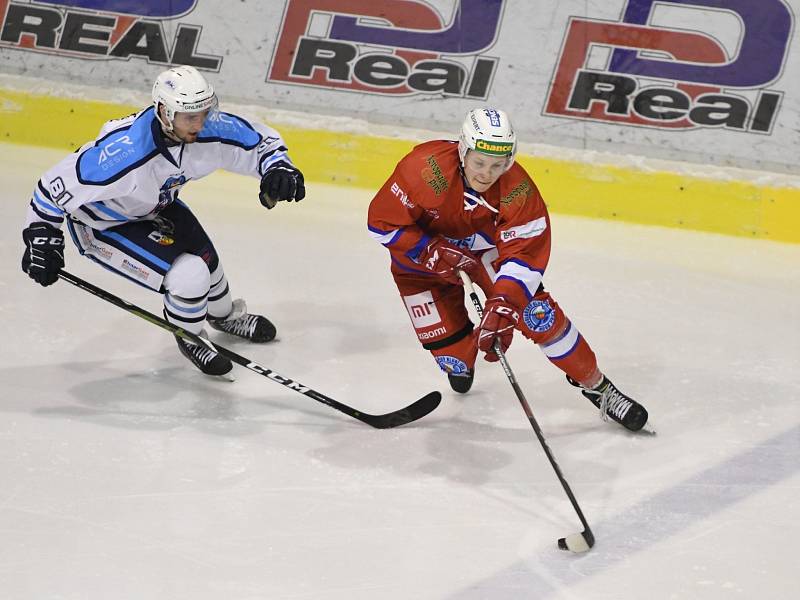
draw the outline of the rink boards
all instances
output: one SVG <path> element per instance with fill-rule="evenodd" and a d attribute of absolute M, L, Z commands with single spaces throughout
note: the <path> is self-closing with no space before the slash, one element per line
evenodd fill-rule
<path fill-rule="evenodd" d="M 756 181 L 709 178 L 649 168 L 592 163 L 522 154 L 517 158 L 533 176 L 552 212 L 787 242 L 800 243 L 800 189 L 760 184 Z M 413 141 L 348 132 L 300 128 L 271 123 L 282 132 L 295 162 L 304 171 L 307 180 L 377 190 L 389 175 L 397 161 L 414 145 Z M 0 106 L 3 116 L 0 126 L 0 139 L 16 143 L 73 150 L 86 141 L 94 138 L 103 122 L 136 111 L 142 107 L 31 94 L 15 90 L 0 90 Z"/>

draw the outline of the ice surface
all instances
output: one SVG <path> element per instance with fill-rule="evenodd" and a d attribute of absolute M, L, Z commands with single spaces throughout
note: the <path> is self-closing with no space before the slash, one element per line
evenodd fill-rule
<path fill-rule="evenodd" d="M 167 333 L 63 282 L 44 290 L 27 279 L 19 269 L 22 221 L 34 182 L 62 153 L 2 145 L 0 309 L 3 339 L 0 351 L 0 598 L 10 600 L 490 599 L 555 599 L 786 600 L 796 595 L 800 435 L 800 246 L 553 216 L 554 252 L 545 283 L 595 349 L 608 376 L 648 407 L 658 437 L 636 436 L 600 420 L 595 410 L 531 344 L 518 337 L 507 356 L 598 540 L 593 550 L 580 557 L 556 550 L 556 540 L 581 528 L 499 366 L 481 362 L 472 393 L 458 398 L 416 340 L 387 270 L 387 253 L 367 236 L 364 223 L 368 192 L 310 184 L 306 201 L 266 211 L 257 203 L 257 181 L 223 173 L 188 185 L 182 195 L 206 226 L 220 253 L 234 292 L 277 324 L 280 342 L 257 347 L 214 333 L 212 337 L 273 370 L 369 413 L 391 411 L 437 388 L 445 394 L 440 409 L 410 427 L 378 431 L 238 366 L 235 384 L 208 380 L 188 365 Z M 68 242 L 67 269 L 151 311 L 160 312 L 160 298 L 83 260 Z"/>

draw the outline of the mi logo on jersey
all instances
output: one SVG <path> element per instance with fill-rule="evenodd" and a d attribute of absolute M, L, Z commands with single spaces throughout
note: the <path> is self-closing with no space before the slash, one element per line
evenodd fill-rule
<path fill-rule="evenodd" d="M 417 329 L 421 329 L 426 328 L 441 322 L 441 318 L 430 291 L 426 291 L 416 294 L 402 297 L 405 304 L 413 325 Z"/>
<path fill-rule="evenodd" d="M 449 0 L 437 2 L 435 7 L 425 0 L 338 0 L 288 0 L 267 80 L 318 87 L 388 95 L 404 95 L 424 93 L 482 99 L 488 96 L 498 59 L 483 55 L 497 40 L 505 0 Z M 449 4 L 448 18 L 440 17 L 442 4 Z"/>
<path fill-rule="evenodd" d="M 546 115 L 667 129 L 686 129 L 713 127 L 768 134 L 772 129 L 784 93 L 765 88 L 782 77 L 793 29 L 793 16 L 786 0 L 628 0 L 619 22 L 572 17 L 569 22 L 544 111 Z"/>
<path fill-rule="evenodd" d="M 105 162 L 110 158 L 118 154 L 124 150 L 123 145 L 133 146 L 133 142 L 128 135 L 124 135 L 106 144 L 101 150 L 97 164 L 99 165 Z M 124 155 L 118 159 L 119 160 L 124 157 Z"/>

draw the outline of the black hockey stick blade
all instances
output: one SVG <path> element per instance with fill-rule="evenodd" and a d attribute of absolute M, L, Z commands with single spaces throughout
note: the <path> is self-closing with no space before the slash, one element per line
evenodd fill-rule
<path fill-rule="evenodd" d="M 394 428 L 417 420 L 425 416 L 437 408 L 440 403 L 442 398 L 441 393 L 437 391 L 433 391 L 403 409 L 380 415 L 371 415 L 358 412 L 354 416 L 360 420 L 373 427 L 380 429 Z"/>
<path fill-rule="evenodd" d="M 587 528 L 587 529 L 580 533 L 576 533 L 565 537 L 558 540 L 558 548 L 575 553 L 581 553 L 586 552 L 594 546 L 595 540 L 594 536 L 591 530 Z"/>

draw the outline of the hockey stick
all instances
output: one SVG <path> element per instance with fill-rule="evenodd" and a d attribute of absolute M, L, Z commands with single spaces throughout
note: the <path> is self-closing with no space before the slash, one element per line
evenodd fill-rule
<path fill-rule="evenodd" d="M 594 536 L 573 493 L 544 437 L 543 433 L 519 385 L 499 344 L 499 340 L 495 340 L 493 349 L 497 355 L 508 379 L 511 384 L 548 459 L 582 524 L 584 528 L 584 532 L 572 534 L 558 540 L 559 549 L 578 553 L 585 552 L 592 548 L 595 542 Z M 483 317 L 483 308 L 469 277 L 465 272 L 459 271 L 460 276 L 480 319 Z"/>
<path fill-rule="evenodd" d="M 405 408 L 379 415 L 367 414 L 346 405 L 300 383 L 287 378 L 211 341 L 187 331 L 163 319 L 61 269 L 59 273 L 60 278 L 124 310 L 156 325 L 187 341 L 205 346 L 210 350 L 219 354 L 240 365 L 288 388 L 322 403 L 378 429 L 392 428 L 412 422 L 432 412 L 441 402 L 441 393 L 437 391 L 431 392 Z"/>

